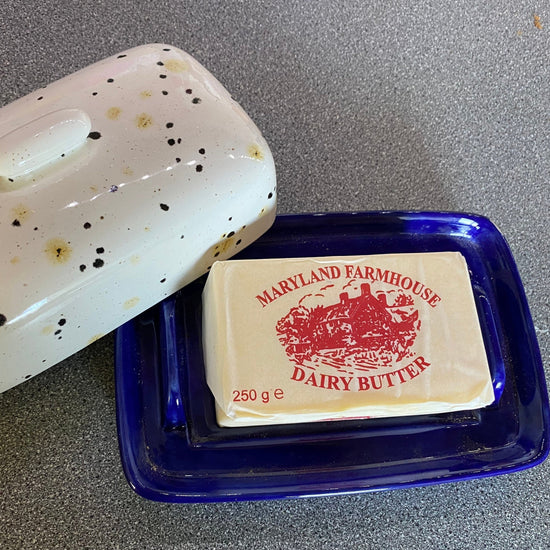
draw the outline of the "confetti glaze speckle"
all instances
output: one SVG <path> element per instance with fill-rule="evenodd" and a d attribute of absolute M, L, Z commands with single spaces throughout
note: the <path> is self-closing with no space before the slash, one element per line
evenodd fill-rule
<path fill-rule="evenodd" d="M 259 130 L 221 84 L 192 57 L 171 45 L 153 44 L 128 50 L 82 70 L 0 109 L 0 281 L 0 392 L 10 388 L 69 356 L 206 272 L 215 260 L 228 258 L 259 237 L 272 224 L 275 214 L 275 170 L 271 153 Z"/>

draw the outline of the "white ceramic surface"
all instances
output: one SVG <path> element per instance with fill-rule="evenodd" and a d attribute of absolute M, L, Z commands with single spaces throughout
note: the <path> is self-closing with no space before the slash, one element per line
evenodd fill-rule
<path fill-rule="evenodd" d="M 153 44 L 131 49 L 79 71 L 0 109 L 0 392 L 7 389 L 57 363 L 206 272 L 215 260 L 228 258 L 263 234 L 274 221 L 276 205 L 275 169 L 271 153 L 259 130 L 220 83 L 192 57 L 171 45 Z"/>

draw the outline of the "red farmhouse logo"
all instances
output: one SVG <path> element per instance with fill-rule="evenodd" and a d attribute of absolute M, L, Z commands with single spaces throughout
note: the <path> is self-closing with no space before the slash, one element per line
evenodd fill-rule
<path fill-rule="evenodd" d="M 296 365 L 309 368 L 324 367 L 332 367 L 341 372 L 349 372 L 354 370 L 367 371 L 381 367 L 391 367 L 402 360 L 414 356 L 411 350 L 421 325 L 418 310 L 414 307 L 414 297 L 400 289 L 378 289 L 374 294 L 369 283 L 361 283 L 358 295 L 350 297 L 349 292 L 345 291 L 354 281 L 349 281 L 342 289 L 337 303 L 315 305 L 308 307 L 302 305 L 303 300 L 276 324 L 277 335 L 289 359 Z"/>

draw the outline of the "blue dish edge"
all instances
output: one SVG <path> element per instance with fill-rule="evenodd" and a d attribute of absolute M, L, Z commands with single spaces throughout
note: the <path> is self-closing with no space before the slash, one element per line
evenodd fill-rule
<path fill-rule="evenodd" d="M 503 465 L 488 471 L 480 471 L 473 474 L 468 472 L 459 472 L 421 479 L 415 479 L 361 487 L 356 481 L 353 488 L 345 485 L 317 490 L 308 490 L 308 486 L 297 492 L 283 488 L 279 491 L 261 492 L 251 492 L 233 495 L 209 493 L 205 494 L 175 494 L 170 492 L 169 488 L 161 488 L 161 483 L 155 488 L 140 474 L 134 459 L 127 447 L 123 445 L 123 439 L 129 438 L 129 427 L 122 414 L 125 410 L 127 414 L 132 405 L 122 389 L 124 385 L 123 373 L 117 368 L 115 378 L 117 401 L 117 425 L 119 437 L 119 444 L 124 472 L 130 486 L 140 495 L 151 500 L 176 503 L 244 501 L 324 496 L 334 494 L 353 494 L 416 487 L 489 477 L 520 471 L 537 466 L 547 458 L 550 450 L 550 418 L 548 396 L 542 359 L 531 315 L 523 285 L 509 246 L 501 232 L 488 218 L 475 214 L 450 212 L 392 211 L 374 211 L 370 212 L 289 214 L 278 215 L 277 219 L 301 221 L 307 218 L 327 216 L 352 220 L 354 216 L 414 216 L 420 218 L 424 215 L 431 216 L 462 216 L 480 221 L 493 227 L 500 236 L 507 250 L 511 273 L 518 286 L 518 295 L 535 358 L 534 370 L 538 380 L 541 396 L 544 421 L 544 435 L 539 453 L 522 463 L 509 466 Z M 116 365 L 121 364 L 129 348 L 123 349 L 121 342 L 132 340 L 131 320 L 116 331 Z"/>

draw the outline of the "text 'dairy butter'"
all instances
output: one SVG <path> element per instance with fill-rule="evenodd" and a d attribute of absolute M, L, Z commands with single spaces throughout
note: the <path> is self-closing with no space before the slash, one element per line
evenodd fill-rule
<path fill-rule="evenodd" d="M 459 252 L 373 255 L 369 256 L 220 261 L 212 267 L 203 294 L 203 344 L 208 385 L 215 397 L 218 423 L 223 426 L 256 425 L 365 417 L 400 416 L 474 409 L 489 405 L 494 399 L 492 383 L 466 262 Z"/>

